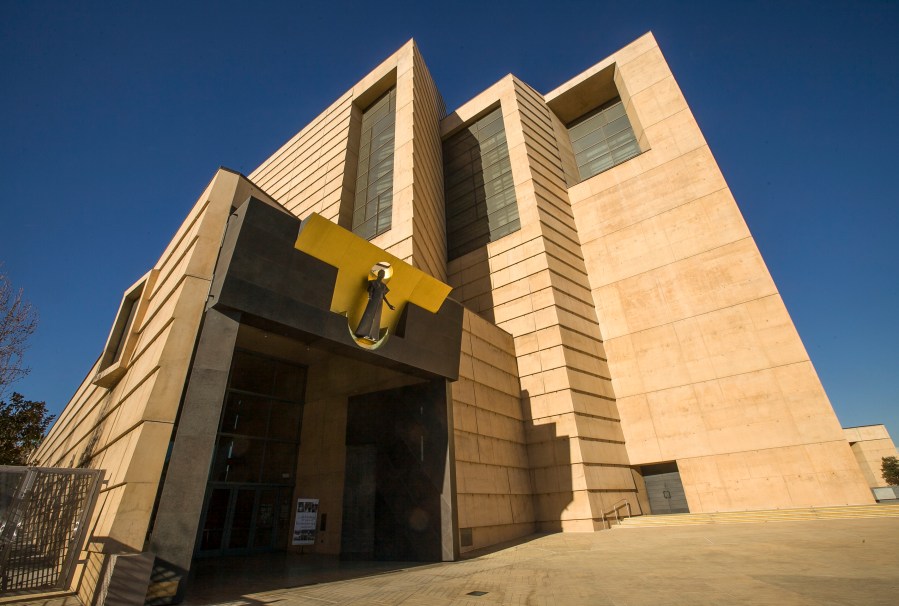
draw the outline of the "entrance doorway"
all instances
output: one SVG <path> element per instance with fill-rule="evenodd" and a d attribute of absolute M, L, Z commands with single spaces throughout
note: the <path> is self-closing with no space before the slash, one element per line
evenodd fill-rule
<path fill-rule="evenodd" d="M 651 513 L 654 515 L 680 513 L 689 513 L 688 507 L 682 482 L 676 462 L 644 466 L 641 469 L 649 501 Z"/>
<path fill-rule="evenodd" d="M 236 350 L 233 357 L 228 388 L 225 398 L 195 551 L 197 557 L 244 554 L 285 549 L 289 537 L 290 504 L 295 484 L 296 465 L 302 419 L 306 372 L 304 367 L 248 351 Z"/>
<path fill-rule="evenodd" d="M 442 524 L 452 522 L 442 520 L 441 505 L 448 445 L 446 387 L 445 380 L 436 380 L 428 383 L 357 396 L 349 399 L 346 438 L 346 468 L 341 537 L 341 556 L 346 559 L 410 561 L 440 561 L 442 557 Z"/>
<path fill-rule="evenodd" d="M 290 510 L 291 489 L 275 486 L 245 486 L 237 487 L 220 484 L 211 484 L 204 509 L 205 515 L 202 521 L 197 556 L 242 554 L 286 548 Z"/>

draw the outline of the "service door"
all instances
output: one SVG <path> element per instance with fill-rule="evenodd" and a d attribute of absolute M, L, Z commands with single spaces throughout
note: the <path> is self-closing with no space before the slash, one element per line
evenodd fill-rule
<path fill-rule="evenodd" d="M 651 513 L 655 515 L 679 513 L 689 513 L 689 511 L 683 486 L 676 463 L 667 463 L 658 465 L 644 466 L 642 469 L 644 481 L 649 501 Z"/>

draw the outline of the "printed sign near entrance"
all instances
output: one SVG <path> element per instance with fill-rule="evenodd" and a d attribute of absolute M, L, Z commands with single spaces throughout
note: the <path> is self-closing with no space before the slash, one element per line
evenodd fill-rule
<path fill-rule="evenodd" d="M 292 545 L 311 545 L 315 543 L 315 537 L 317 525 L 317 517 L 319 505 L 319 499 L 305 499 L 301 498 L 297 500 L 297 505 L 294 530 L 293 534 Z"/>

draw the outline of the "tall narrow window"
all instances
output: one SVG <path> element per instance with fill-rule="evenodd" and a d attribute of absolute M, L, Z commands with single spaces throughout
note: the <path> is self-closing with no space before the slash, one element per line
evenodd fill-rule
<path fill-rule="evenodd" d="M 568 125 L 568 130 L 580 177 L 583 180 L 609 169 L 639 154 L 640 149 L 620 98 L 616 98 Z"/>
<path fill-rule="evenodd" d="M 501 109 L 498 108 L 448 139 L 443 143 L 448 259 L 454 259 L 519 229 L 520 224 Z"/>
<path fill-rule="evenodd" d="M 302 422 L 306 376 L 305 368 L 294 364 L 265 357 L 256 353 L 236 350 L 233 357 L 229 387 L 224 406 L 215 456 L 210 476 L 211 481 L 226 482 L 281 484 L 293 485 L 296 468 L 296 458 Z"/>
<path fill-rule="evenodd" d="M 295 485 L 305 399 L 306 369 L 289 362 L 238 349 L 234 354 L 210 471 L 197 551 L 200 557 L 286 549 L 289 534 L 288 528 Z"/>
<path fill-rule="evenodd" d="M 149 296 L 159 272 L 153 269 L 127 291 L 123 298 L 99 362 L 98 372 L 92 381 L 96 385 L 107 388 L 113 387 L 125 373 L 137 343 L 138 335 L 137 330 L 147 310 Z"/>
<path fill-rule="evenodd" d="M 352 231 L 361 237 L 370 239 L 390 229 L 391 225 L 396 105 L 396 91 L 395 86 L 363 111 L 352 227 Z"/>

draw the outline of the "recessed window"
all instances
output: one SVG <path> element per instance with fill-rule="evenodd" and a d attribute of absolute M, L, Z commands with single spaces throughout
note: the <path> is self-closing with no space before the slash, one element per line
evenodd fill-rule
<path fill-rule="evenodd" d="M 611 168 L 639 154 L 640 150 L 632 127 L 620 98 L 616 98 L 568 125 L 568 130 L 580 178 L 584 180 Z"/>
<path fill-rule="evenodd" d="M 363 111 L 352 223 L 352 231 L 361 237 L 370 239 L 387 231 L 391 227 L 396 105 L 396 89 L 394 86 Z"/>
<path fill-rule="evenodd" d="M 232 362 L 229 386 L 224 405 L 210 480 L 216 482 L 231 482 L 293 485 L 296 466 L 296 457 L 300 440 L 306 383 L 306 369 L 295 364 L 236 349 Z"/>
<path fill-rule="evenodd" d="M 443 144 L 447 241 L 448 260 L 454 259 L 520 229 L 520 223 L 501 109 L 498 108 L 447 139 Z"/>
<path fill-rule="evenodd" d="M 112 388 L 124 374 L 137 343 L 139 326 L 146 312 L 147 302 L 158 272 L 154 269 L 131 287 L 124 295 L 99 363 L 98 372 L 92 382 L 98 386 Z"/>

